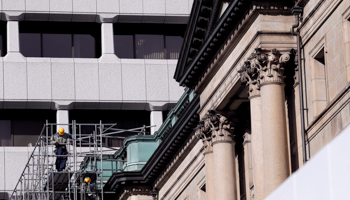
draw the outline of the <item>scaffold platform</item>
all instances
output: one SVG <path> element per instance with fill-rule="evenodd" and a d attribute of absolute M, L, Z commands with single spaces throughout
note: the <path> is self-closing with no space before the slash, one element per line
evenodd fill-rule
<path fill-rule="evenodd" d="M 82 185 L 85 178 L 89 177 L 94 185 L 94 190 L 89 192 L 99 200 L 104 200 L 104 185 L 110 176 L 118 170 L 116 165 L 123 165 L 124 160 L 117 160 L 113 159 L 113 154 L 120 148 L 109 146 L 108 140 L 119 139 L 124 139 L 123 133 L 141 134 L 145 134 L 145 129 L 151 126 L 146 126 L 130 129 L 118 129 L 115 124 L 103 124 L 102 122 L 94 124 L 80 123 L 73 121 L 69 124 L 58 124 L 46 122 L 42 130 L 26 165 L 9 200 L 82 200 L 84 195 Z M 65 127 L 64 129 L 71 134 L 71 138 L 67 139 L 66 145 L 67 155 L 56 155 L 55 149 L 55 145 L 52 144 L 51 139 L 60 127 Z M 55 170 L 55 162 L 57 157 L 67 156 L 65 169 L 61 171 Z"/>

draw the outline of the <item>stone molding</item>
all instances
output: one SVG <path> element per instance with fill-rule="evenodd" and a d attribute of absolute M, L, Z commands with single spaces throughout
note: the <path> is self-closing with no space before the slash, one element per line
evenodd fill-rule
<path fill-rule="evenodd" d="M 295 54 L 295 51 L 293 49 L 289 52 L 281 54 L 277 49 L 273 49 L 268 53 L 264 52 L 261 48 L 256 48 L 255 50 L 248 58 L 244 63 L 239 71 L 242 82 L 246 82 L 249 87 L 249 99 L 260 95 L 260 87 L 267 84 L 284 84 L 284 70 L 286 65 L 291 59 L 291 54 Z"/>
<path fill-rule="evenodd" d="M 249 143 L 251 143 L 251 137 L 250 133 L 245 133 L 243 136 L 243 145 L 242 143 L 243 146 Z"/>
<path fill-rule="evenodd" d="M 205 152 L 209 152 L 213 150 L 211 146 L 217 144 L 215 143 L 224 142 L 234 142 L 233 127 L 231 127 L 231 124 L 228 119 L 224 115 L 220 114 L 216 111 L 212 110 L 209 110 L 208 112 L 199 123 L 196 129 L 196 136 L 201 139 L 202 139 L 204 144 Z"/>

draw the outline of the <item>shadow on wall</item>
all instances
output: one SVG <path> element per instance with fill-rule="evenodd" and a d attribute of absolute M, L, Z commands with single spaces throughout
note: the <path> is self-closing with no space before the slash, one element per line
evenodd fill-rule
<path fill-rule="evenodd" d="M 0 192 L 0 200 L 8 200 L 9 198 L 9 196 L 7 192 Z"/>

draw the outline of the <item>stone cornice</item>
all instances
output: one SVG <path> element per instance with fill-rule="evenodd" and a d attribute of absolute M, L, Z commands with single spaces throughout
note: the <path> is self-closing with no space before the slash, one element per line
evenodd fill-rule
<path fill-rule="evenodd" d="M 133 187 L 135 188 L 130 187 L 130 188 L 124 190 L 124 191 L 121 195 L 118 200 L 126 200 L 131 196 L 138 195 L 151 196 L 151 192 L 150 188 L 144 187 L 145 188 L 139 187 Z"/>
<path fill-rule="evenodd" d="M 227 47 L 232 47 L 232 44 L 236 45 L 240 38 L 241 34 L 247 30 L 259 14 L 278 14 L 283 15 L 290 14 L 290 9 L 292 5 L 290 2 L 254 2 L 249 6 L 244 6 L 247 7 L 245 11 L 239 15 L 234 14 L 236 9 L 234 6 L 227 9 L 228 14 L 221 17 L 220 21 L 215 29 L 212 33 L 212 38 L 210 37 L 201 47 L 201 49 L 192 63 L 188 64 L 188 68 L 186 72 L 184 72 L 181 79 L 175 79 L 182 85 L 195 89 L 196 93 L 204 88 L 203 83 L 205 79 L 208 79 L 208 75 L 213 75 L 213 73 L 209 71 L 215 70 L 215 66 L 222 61 L 223 57 L 226 57 L 221 55 L 226 54 Z M 230 33 L 224 38 L 222 38 L 223 34 L 219 32 L 228 28 L 225 25 L 225 20 L 233 17 L 230 14 L 231 10 L 237 21 L 231 29 Z M 221 35 L 220 39 L 215 38 L 217 35 Z M 181 67 L 179 62 L 177 68 Z M 221 42 L 220 45 L 216 43 Z M 241 1 L 245 3 L 249 2 Z M 210 50 L 210 52 L 206 51 Z"/>

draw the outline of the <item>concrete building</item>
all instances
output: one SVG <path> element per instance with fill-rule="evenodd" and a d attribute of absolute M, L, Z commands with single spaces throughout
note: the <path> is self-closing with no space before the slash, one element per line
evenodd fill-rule
<path fill-rule="evenodd" d="M 167 200 L 178 199 L 182 200 L 197 199 L 208 200 L 313 199 L 347 199 L 348 178 L 350 174 L 347 169 L 350 165 L 345 152 L 348 151 L 350 114 L 349 95 L 349 19 L 350 1 L 327 0 L 275 1 L 232 1 L 196 0 L 193 5 L 182 49 L 174 77 L 181 85 L 191 89 L 196 95 L 183 110 L 173 127 L 141 170 L 127 173 L 116 173 L 108 180 L 107 187 L 116 193 L 115 199 L 152 199 Z"/>
<path fill-rule="evenodd" d="M 192 0 L 151 0 L 82 0 L 0 0 L 0 114 L 0 199 L 7 199 L 7 193 L 11 193 L 28 158 L 46 120 L 52 123 L 66 124 L 74 120 L 81 123 L 95 123 L 101 120 L 106 123 L 118 123 L 118 128 L 132 128 L 147 125 L 155 125 L 147 134 L 153 134 L 163 122 L 163 118 L 175 105 L 184 91 L 173 79 L 178 57 L 192 4 Z M 121 146 L 123 140 L 111 140 L 109 145 L 117 147 Z"/>
<path fill-rule="evenodd" d="M 114 159 L 123 160 L 116 173 L 111 174 L 104 186 L 105 199 L 132 200 L 196 200 L 217 200 L 338 199 L 346 199 L 350 197 L 347 193 L 350 163 L 346 155 L 349 149 L 350 98 L 349 94 L 350 70 L 349 56 L 350 0 L 309 0 L 291 1 L 264 0 L 260 1 L 240 0 L 194 0 L 176 68 L 172 74 L 177 82 L 187 88 L 177 104 L 170 112 L 159 130 L 152 135 L 139 135 L 126 138 L 122 146 L 114 155 Z M 156 80 L 156 85 L 160 86 L 160 80 Z"/>

